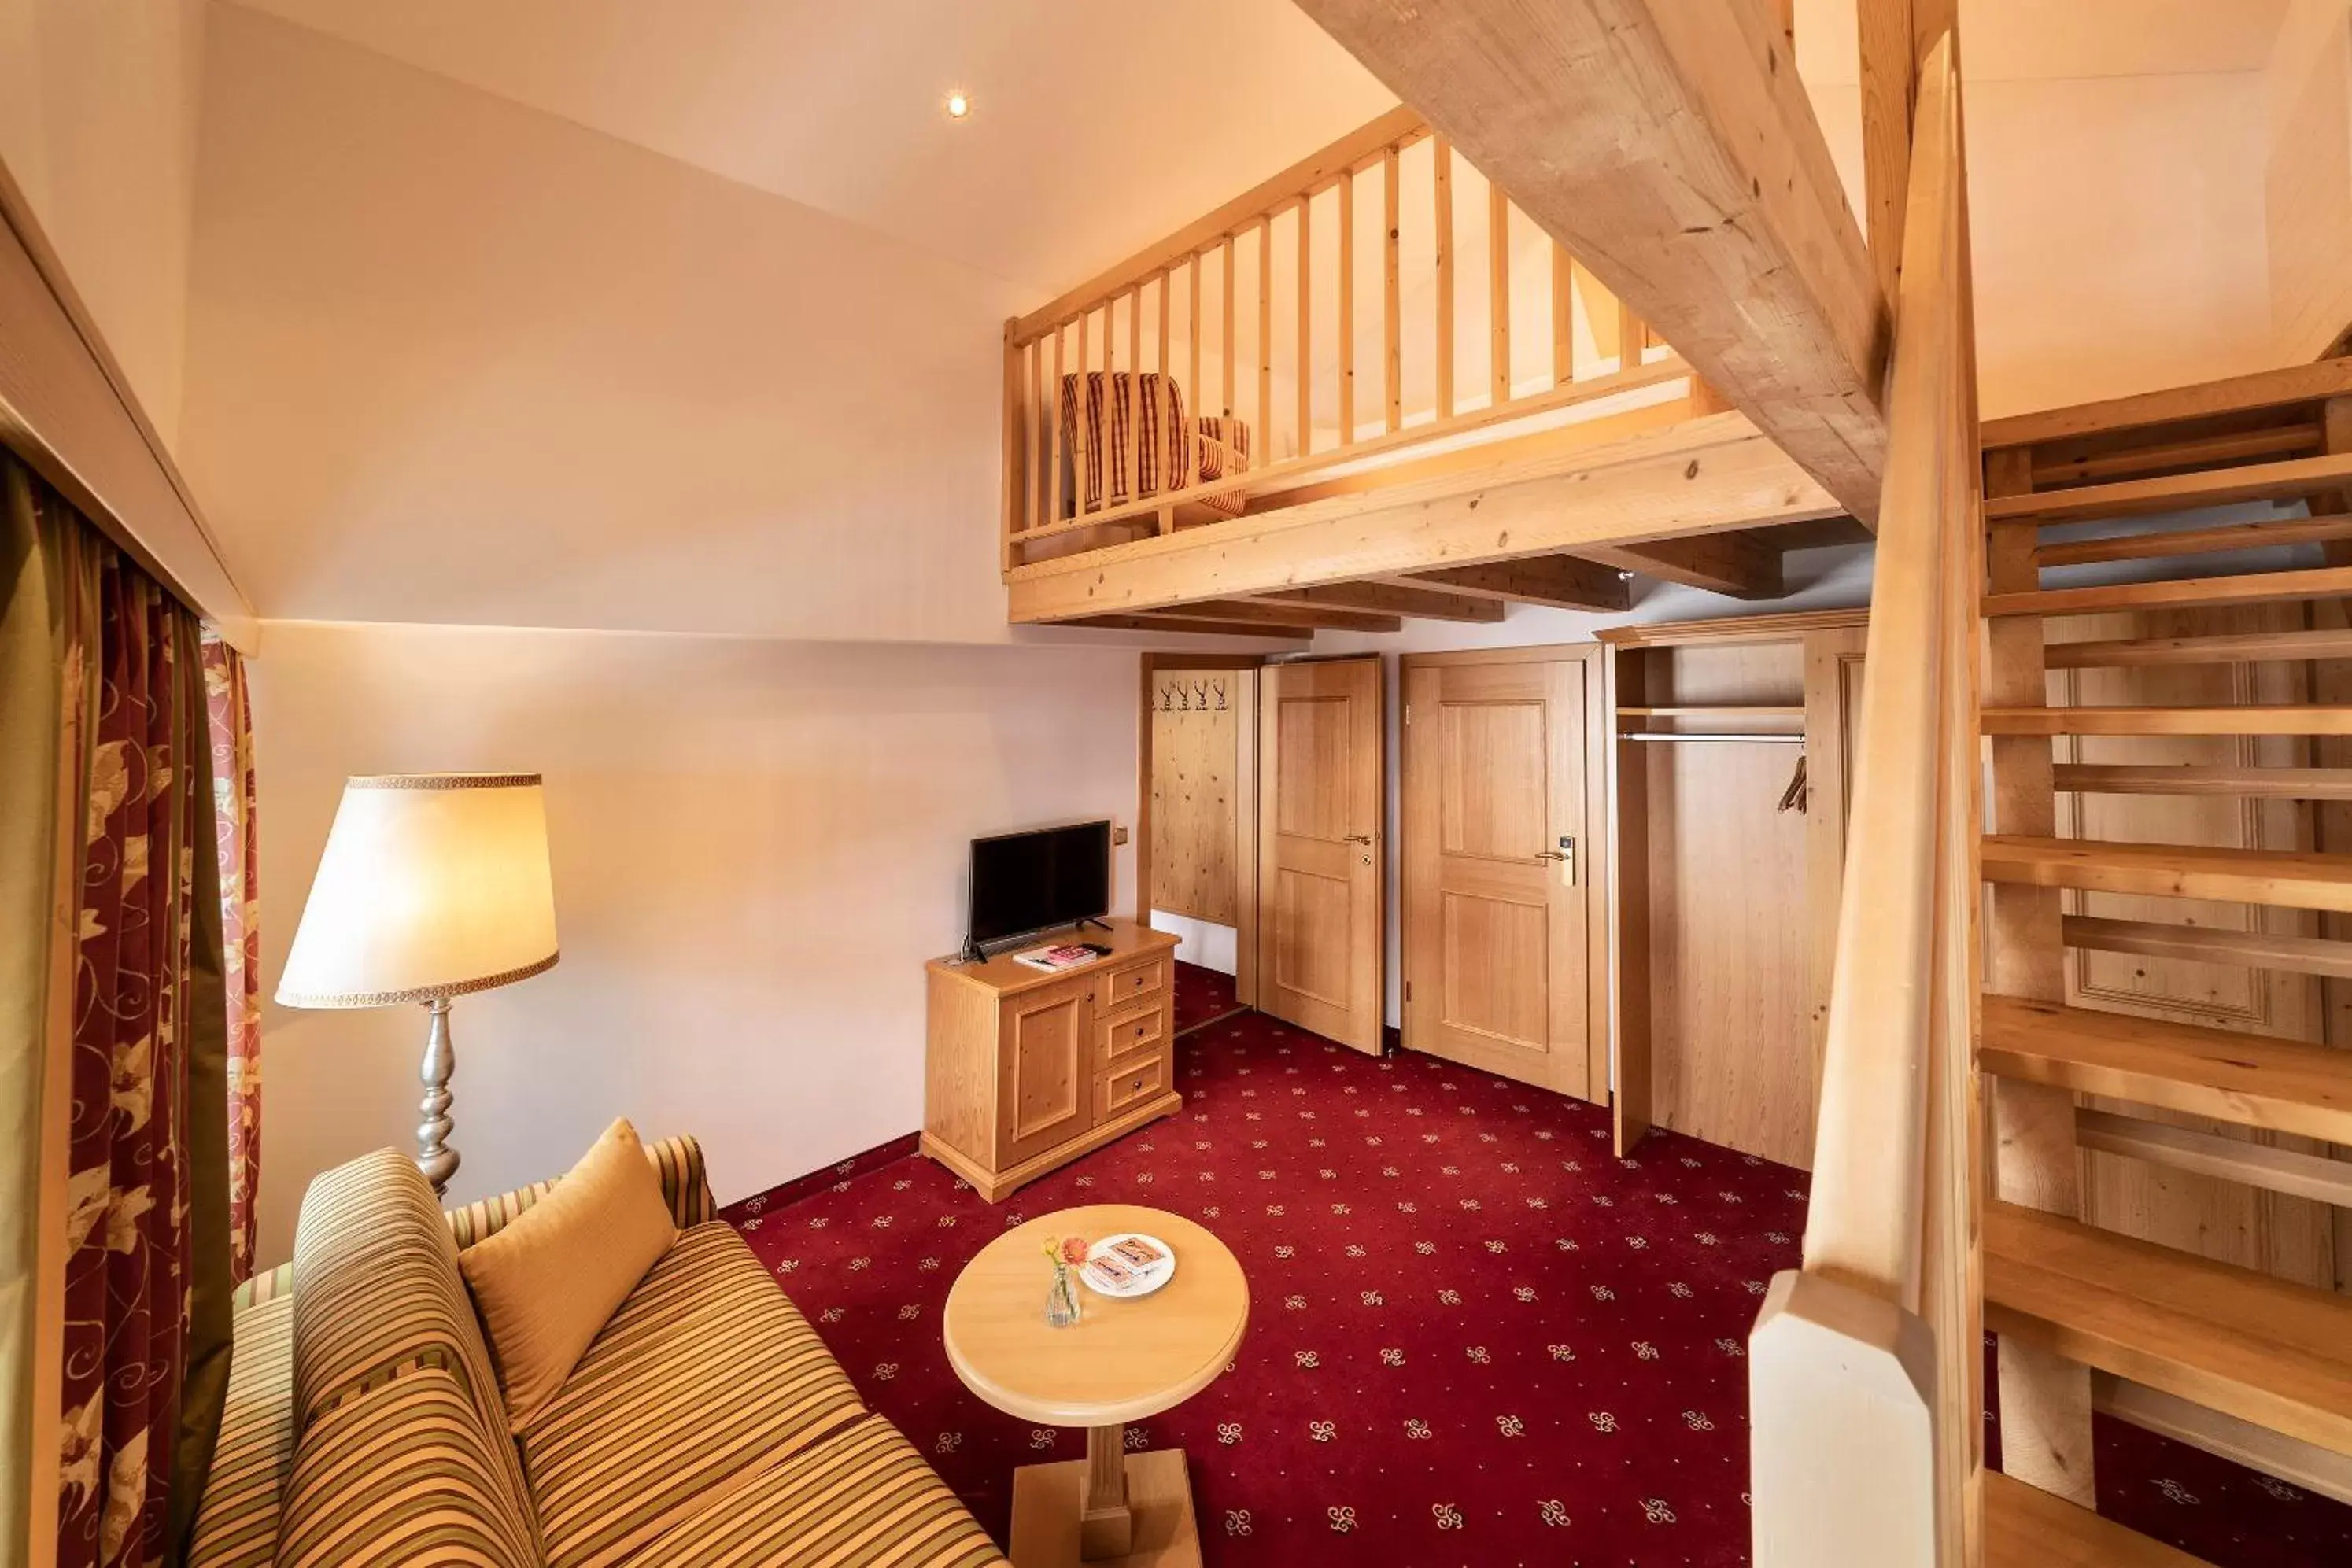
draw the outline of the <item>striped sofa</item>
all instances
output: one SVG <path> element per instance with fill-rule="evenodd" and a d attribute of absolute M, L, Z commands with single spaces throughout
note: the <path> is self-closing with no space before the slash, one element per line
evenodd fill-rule
<path fill-rule="evenodd" d="M 731 1228 L 714 1220 L 698 1145 L 682 1137 L 647 1147 L 681 1234 L 601 1331 L 556 1396 L 511 1437 L 489 1353 L 458 1269 L 457 1249 L 497 1231 L 551 1189 L 549 1182 L 445 1214 L 411 1161 L 384 1149 L 319 1176 L 304 1196 L 292 1262 L 240 1291 L 226 1417 L 194 1531 L 190 1568 L 444 1563 L 479 1568 L 825 1564 L 829 1568 L 981 1568 L 1005 1561 L 916 1450 L 882 1417 L 869 1413 L 821 1341 Z"/>

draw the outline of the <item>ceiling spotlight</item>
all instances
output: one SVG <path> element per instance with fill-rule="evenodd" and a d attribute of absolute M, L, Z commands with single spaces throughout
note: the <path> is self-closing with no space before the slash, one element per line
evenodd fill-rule
<path fill-rule="evenodd" d="M 950 91 L 945 100 L 946 112 L 951 120 L 963 120 L 971 114 L 971 105 L 969 96 L 961 91 Z"/>

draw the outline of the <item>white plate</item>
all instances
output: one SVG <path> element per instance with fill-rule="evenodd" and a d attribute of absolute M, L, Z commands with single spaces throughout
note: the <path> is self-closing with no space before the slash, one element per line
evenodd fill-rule
<path fill-rule="evenodd" d="M 1175 1271 L 1174 1249 L 1162 1240 L 1148 1234 L 1127 1232 L 1109 1235 L 1097 1241 L 1089 1248 L 1088 1261 L 1106 1253 L 1114 1244 L 1131 1239 L 1143 1240 L 1166 1255 L 1162 1260 L 1139 1271 L 1139 1277 L 1132 1284 L 1118 1288 L 1099 1282 L 1084 1264 L 1076 1270 L 1080 1279 L 1092 1292 L 1115 1299 L 1135 1299 L 1150 1295 L 1166 1284 Z"/>

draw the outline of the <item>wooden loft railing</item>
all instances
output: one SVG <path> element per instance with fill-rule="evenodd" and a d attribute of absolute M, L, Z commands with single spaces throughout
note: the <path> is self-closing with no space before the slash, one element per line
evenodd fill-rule
<path fill-rule="evenodd" d="M 1689 377 L 1688 368 L 1496 187 L 1483 183 L 1484 294 L 1456 277 L 1458 159 L 1419 114 L 1401 107 L 1005 327 L 1003 563 L 1008 571 L 1026 561 L 1379 484 L 1360 475 L 1434 452 L 1577 417 L 1562 411 Z M 1160 475 L 1144 496 L 1143 440 L 1126 442 L 1124 481 L 1107 476 L 1102 494 L 1131 498 L 1087 506 L 1059 413 L 1063 377 L 1088 372 L 1162 374 L 1180 387 L 1187 418 L 1242 419 L 1249 427 L 1250 465 L 1205 484 L 1194 474 Z M 1413 202 L 1403 200 L 1405 158 L 1427 141 L 1427 191 L 1415 157 Z M 1483 386 L 1459 383 L 1461 365 L 1479 363 L 1469 332 L 1485 336 Z M 1514 287 L 1515 267 L 1539 256 L 1547 287 Z M 1359 248 L 1376 210 L 1378 265 Z M 1132 376 L 1123 387 L 1129 429 L 1139 426 Z M 1426 292 L 1406 277 L 1408 256 L 1431 271 Z M 1359 369 L 1378 309 L 1377 361 Z M 1428 370 L 1408 389 L 1409 361 Z M 1484 319 L 1464 319 L 1463 295 Z"/>
<path fill-rule="evenodd" d="M 1980 1380 L 1974 1024 L 1977 992 L 1979 810 L 1976 721 L 1981 535 L 1959 113 L 1952 38 L 1946 34 L 1922 66 L 1910 162 L 1865 693 L 1853 797 L 1803 1268 L 1775 1278 L 1750 1342 L 1755 1560 L 1761 1568 L 1958 1564 L 1977 1562 Z"/>

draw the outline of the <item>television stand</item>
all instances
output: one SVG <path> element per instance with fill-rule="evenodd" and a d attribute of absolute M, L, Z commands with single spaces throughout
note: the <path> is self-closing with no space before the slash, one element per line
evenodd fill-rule
<path fill-rule="evenodd" d="M 1179 939 L 1123 917 L 1102 923 L 1105 955 L 1060 971 L 1039 971 L 1005 954 L 976 963 L 935 959 L 928 967 L 928 1044 L 922 1152 L 971 1184 L 987 1202 L 998 1203 L 1019 1186 L 1182 1107 L 1172 1066 L 1174 956 Z"/>
<path fill-rule="evenodd" d="M 1108 920 L 1093 917 L 1081 917 L 1076 924 L 1075 929 L 1082 932 L 1090 925 L 1108 934 L 1113 928 Z"/>

